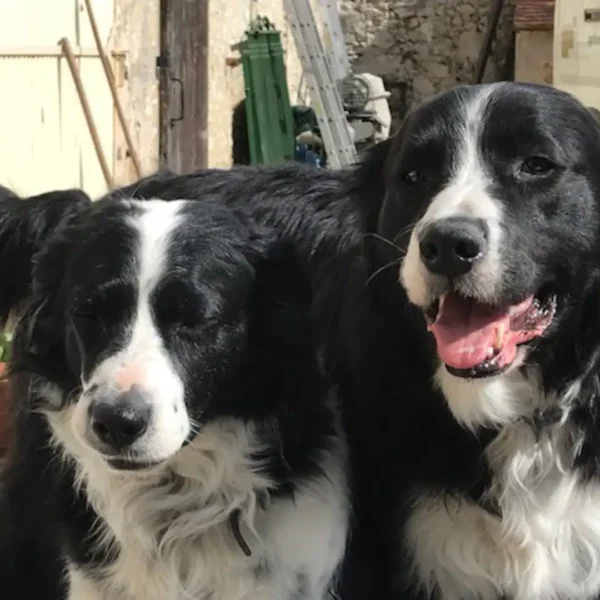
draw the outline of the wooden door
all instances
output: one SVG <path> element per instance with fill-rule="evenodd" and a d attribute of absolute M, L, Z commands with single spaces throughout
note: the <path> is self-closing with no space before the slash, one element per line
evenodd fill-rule
<path fill-rule="evenodd" d="M 180 172 L 188 172 L 207 166 L 208 141 L 207 137 L 208 103 L 208 0 L 161 0 L 161 55 L 159 59 L 161 108 L 160 157 L 161 167 Z"/>

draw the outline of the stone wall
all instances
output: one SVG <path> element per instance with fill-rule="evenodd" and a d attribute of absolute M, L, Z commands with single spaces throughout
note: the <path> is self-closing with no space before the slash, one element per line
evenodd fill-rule
<path fill-rule="evenodd" d="M 357 71 L 368 71 L 382 76 L 391 95 L 390 102 L 395 122 L 401 120 L 405 112 L 437 92 L 447 90 L 461 83 L 470 83 L 474 77 L 476 64 L 492 0 L 339 0 L 340 8 L 349 53 Z M 492 54 L 487 67 L 484 81 L 512 79 L 512 61 L 514 0 L 506 0 L 500 19 Z"/>

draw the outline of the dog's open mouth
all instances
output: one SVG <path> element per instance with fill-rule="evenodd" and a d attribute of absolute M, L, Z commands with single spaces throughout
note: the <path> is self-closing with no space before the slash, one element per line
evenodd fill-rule
<path fill-rule="evenodd" d="M 550 324 L 555 314 L 557 297 L 550 289 L 542 289 L 538 294 L 530 296 L 517 304 L 501 307 L 481 303 L 454 293 L 444 294 L 425 311 L 428 327 L 435 337 L 439 357 L 445 364 L 448 371 L 457 376 L 471 378 L 495 375 L 509 368 L 517 356 L 517 347 L 541 336 Z"/>

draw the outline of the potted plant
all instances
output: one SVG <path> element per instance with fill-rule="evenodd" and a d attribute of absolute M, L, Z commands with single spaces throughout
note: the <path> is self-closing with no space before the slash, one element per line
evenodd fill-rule
<path fill-rule="evenodd" d="M 10 395 L 10 385 L 7 376 L 7 369 L 11 354 L 11 335 L 6 333 L 1 333 L 0 336 L 0 456 L 5 452 L 8 446 L 10 427 L 10 413 L 9 409 Z"/>

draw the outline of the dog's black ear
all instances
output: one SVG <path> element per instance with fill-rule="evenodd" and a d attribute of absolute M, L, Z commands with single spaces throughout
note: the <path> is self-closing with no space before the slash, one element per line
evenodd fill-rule
<path fill-rule="evenodd" d="M 0 202 L 11 199 L 18 199 L 18 195 L 12 190 L 4 186 L 0 185 Z"/>
<path fill-rule="evenodd" d="M 174 199 L 168 192 L 174 188 L 174 181 L 182 177 L 169 169 L 163 169 L 144 177 L 133 183 L 111 191 L 102 198 L 105 199 L 128 199 L 130 198 L 143 200 L 153 198 L 159 198 L 167 200 Z"/>
<path fill-rule="evenodd" d="M 312 292 L 306 268 L 301 263 L 291 242 L 276 240 L 267 244 L 266 248 L 255 259 L 256 277 L 249 310 L 252 323 L 256 330 L 251 332 L 252 335 L 259 336 L 268 344 L 272 342 L 283 351 L 294 348 L 296 352 L 299 347 L 310 345 Z"/>
<path fill-rule="evenodd" d="M 365 151 L 361 158 L 360 163 L 356 166 L 353 174 L 351 194 L 359 210 L 364 230 L 370 232 L 376 231 L 379 215 L 384 199 L 386 191 L 385 178 L 388 160 L 395 138 L 388 138 Z"/>
<path fill-rule="evenodd" d="M 11 312 L 18 310 L 21 304 L 31 293 L 34 258 L 50 238 L 86 206 L 91 203 L 91 199 L 82 191 L 75 189 L 51 192 L 26 199 L 8 198 L 0 203 L 0 327 L 4 326 Z"/>
<path fill-rule="evenodd" d="M 274 405 L 281 405 L 297 395 L 314 389 L 315 385 L 320 385 L 320 361 L 318 335 L 312 312 L 313 295 L 308 276 L 292 245 L 284 241 L 273 241 L 255 264 L 256 277 L 247 312 L 248 318 L 248 341 L 251 360 L 247 374 L 249 378 L 246 388 L 258 402 L 264 402 L 266 410 L 272 410 Z"/>

